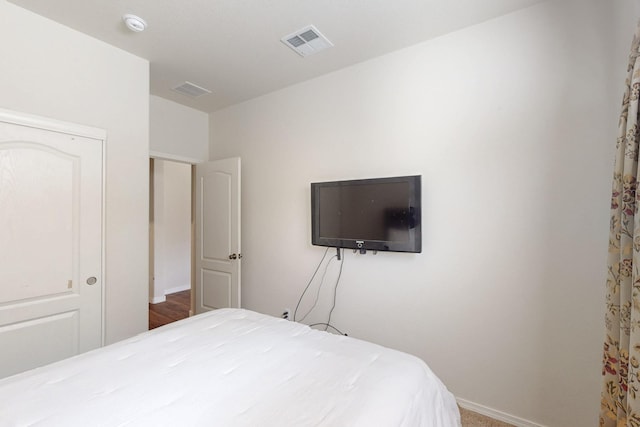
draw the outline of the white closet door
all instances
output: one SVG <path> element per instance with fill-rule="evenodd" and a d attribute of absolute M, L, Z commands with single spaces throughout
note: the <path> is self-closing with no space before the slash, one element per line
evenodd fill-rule
<path fill-rule="evenodd" d="M 102 140 L 38 127 L 47 127 L 47 121 L 22 121 L 12 116 L 8 119 L 0 112 L 0 346 L 0 378 L 102 346 L 102 298 L 103 292 L 102 263 Z M 48 128 L 66 127 L 56 123 Z"/>

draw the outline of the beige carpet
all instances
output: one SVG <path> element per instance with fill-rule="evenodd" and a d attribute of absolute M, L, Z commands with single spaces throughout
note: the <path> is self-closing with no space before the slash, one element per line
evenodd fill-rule
<path fill-rule="evenodd" d="M 476 413 L 462 408 L 460 408 L 462 427 L 513 427 L 512 425 L 504 422 L 495 420 L 491 418 Z"/>

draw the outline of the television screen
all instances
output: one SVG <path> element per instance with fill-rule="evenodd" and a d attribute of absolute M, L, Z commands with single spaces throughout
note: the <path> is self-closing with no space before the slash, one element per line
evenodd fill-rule
<path fill-rule="evenodd" d="M 312 245 L 357 249 L 406 252 L 421 252 L 421 232 L 420 219 L 421 197 L 421 176 L 406 176 L 400 177 L 311 183 L 312 225 Z"/>

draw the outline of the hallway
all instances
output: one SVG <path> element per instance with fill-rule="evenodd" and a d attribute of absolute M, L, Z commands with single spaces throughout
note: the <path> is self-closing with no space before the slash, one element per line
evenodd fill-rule
<path fill-rule="evenodd" d="M 165 302 L 154 304 L 149 304 L 149 328 L 150 330 L 164 325 L 169 323 L 189 317 L 190 303 L 190 290 L 167 294 Z"/>

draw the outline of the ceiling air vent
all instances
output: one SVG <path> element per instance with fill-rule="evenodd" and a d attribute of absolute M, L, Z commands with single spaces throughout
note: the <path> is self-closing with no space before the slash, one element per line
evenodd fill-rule
<path fill-rule="evenodd" d="M 281 41 L 303 57 L 313 54 L 332 46 L 334 45 L 313 26 L 311 25 L 304 28 L 282 38 Z"/>
<path fill-rule="evenodd" d="M 172 88 L 172 90 L 193 98 L 196 98 L 206 94 L 210 94 L 212 92 L 206 89 L 187 81 L 182 84 Z"/>

